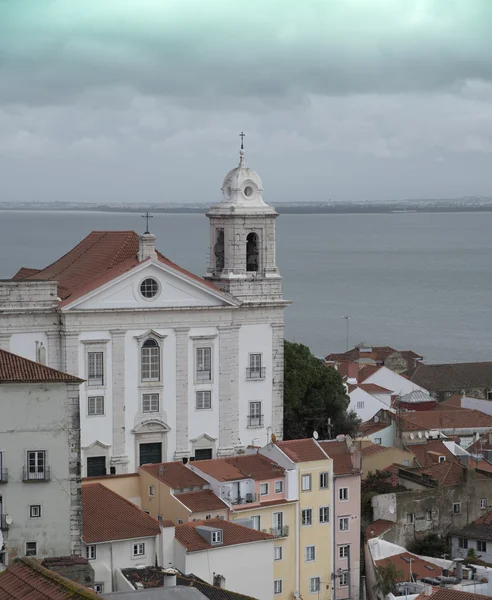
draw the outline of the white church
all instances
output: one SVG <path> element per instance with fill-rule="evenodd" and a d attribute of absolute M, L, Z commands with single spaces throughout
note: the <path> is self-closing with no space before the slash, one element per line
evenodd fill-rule
<path fill-rule="evenodd" d="M 276 211 L 263 200 L 261 178 L 247 166 L 241 149 L 239 165 L 224 178 L 221 201 L 208 210 L 210 233 L 210 262 L 203 279 L 175 265 L 156 249 L 155 236 L 147 230 L 141 237 L 132 231 L 94 231 L 57 261 L 43 269 L 21 268 L 11 281 L 0 281 L 0 348 L 84 378 L 80 391 L 82 476 L 133 472 L 141 463 L 201 459 L 230 455 L 252 444 L 265 444 L 273 433 L 281 440 L 283 424 L 283 362 L 284 310 L 288 303 L 283 299 L 281 278 L 276 263 Z"/>

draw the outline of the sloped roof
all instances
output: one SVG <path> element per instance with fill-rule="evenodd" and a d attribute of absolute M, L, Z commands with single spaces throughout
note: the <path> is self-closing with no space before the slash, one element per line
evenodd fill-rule
<path fill-rule="evenodd" d="M 492 450 L 492 445 L 489 441 L 489 432 L 487 432 L 481 436 L 472 444 L 467 448 L 467 452 L 474 454 L 480 454 L 484 450 Z"/>
<path fill-rule="evenodd" d="M 383 387 L 373 383 L 360 383 L 356 386 L 372 395 L 375 394 L 391 394 L 392 392 L 386 388 Z"/>
<path fill-rule="evenodd" d="M 368 365 L 359 371 L 357 378 L 358 378 L 359 385 L 364 382 L 375 373 L 380 370 L 383 366 L 374 366 Z"/>
<path fill-rule="evenodd" d="M 186 548 L 188 552 L 193 552 L 242 544 L 276 539 L 274 536 L 260 531 L 239 525 L 233 522 L 219 519 L 210 519 L 177 525 L 175 529 L 175 538 Z M 210 527 L 221 529 L 223 533 L 223 543 L 218 545 L 210 545 L 195 529 L 200 526 Z"/>
<path fill-rule="evenodd" d="M 421 444 L 410 444 L 404 447 L 404 449 L 413 454 L 421 467 L 428 467 L 438 463 L 439 461 L 439 456 L 443 456 L 447 459 L 445 461 L 460 462 L 447 447 L 442 440 L 429 440 L 425 443 Z"/>
<path fill-rule="evenodd" d="M 415 471 L 415 472 L 427 475 L 439 483 L 440 486 L 454 485 L 465 482 L 465 477 L 466 468 L 461 465 L 458 461 L 447 461 L 440 463 Z M 487 477 L 481 473 L 475 472 L 475 478 L 479 480 L 487 479 Z"/>
<path fill-rule="evenodd" d="M 404 552 L 382 559 L 375 561 L 376 567 L 385 567 L 391 563 L 398 569 L 399 573 L 396 578 L 396 582 L 400 582 L 411 581 L 410 570 L 419 579 L 426 577 L 434 577 L 442 575 L 442 568 L 435 564 L 425 560 L 418 556 L 407 552 Z"/>
<path fill-rule="evenodd" d="M 0 573 L 0 599 L 5 600 L 100 600 L 100 596 L 92 590 L 74 582 L 43 566 L 36 559 L 24 557 L 14 562 L 4 571 Z"/>
<path fill-rule="evenodd" d="M 0 384 L 4 383 L 69 383 L 80 384 L 84 381 L 77 377 L 62 372 L 1 349 L 0 350 Z"/>
<path fill-rule="evenodd" d="M 353 467 L 350 453 L 345 442 L 346 441 L 330 440 L 320 442 L 320 446 L 333 461 L 333 469 L 335 475 L 346 475 L 354 473 L 355 471 Z"/>
<path fill-rule="evenodd" d="M 471 523 L 459 530 L 453 531 L 453 535 L 457 535 L 463 537 L 473 538 L 483 540 L 492 540 L 492 511 L 483 515 Z"/>
<path fill-rule="evenodd" d="M 365 535 L 366 539 L 370 539 L 378 537 L 393 527 L 395 523 L 390 521 L 379 519 L 369 525 L 365 529 Z"/>
<path fill-rule="evenodd" d="M 395 450 L 392 448 L 387 447 L 380 444 L 371 443 L 364 446 L 361 450 L 361 455 L 363 459 L 368 457 L 382 452 Z"/>
<path fill-rule="evenodd" d="M 306 439 L 302 439 L 277 442 L 277 446 L 295 463 L 316 461 L 321 460 L 325 460 L 327 456 L 314 440 L 311 437 Z"/>
<path fill-rule="evenodd" d="M 427 393 L 421 390 L 414 390 L 409 393 L 399 397 L 399 402 L 414 404 L 421 403 L 436 402 L 436 400 Z"/>
<path fill-rule="evenodd" d="M 207 489 L 208 490 L 200 490 L 176 494 L 175 497 L 187 507 L 192 512 L 202 512 L 212 510 L 219 510 L 228 508 L 226 504 L 211 490 Z"/>
<path fill-rule="evenodd" d="M 130 270 L 138 265 L 139 237 L 134 231 L 93 231 L 76 246 L 55 262 L 43 269 L 39 270 L 21 268 L 14 277 L 13 280 L 58 281 L 58 293 L 64 304 L 68 303 Z M 209 282 L 183 269 L 158 252 L 157 257 L 160 262 L 214 290 L 221 293 L 219 289 Z"/>
<path fill-rule="evenodd" d="M 229 481 L 246 479 L 263 480 L 283 477 L 285 473 L 284 469 L 268 458 L 258 453 L 228 457 L 224 458 L 194 461 L 192 466 L 213 477 L 219 481 Z"/>
<path fill-rule="evenodd" d="M 403 431 L 409 431 L 439 429 L 450 429 L 481 428 L 490 427 L 492 430 L 492 416 L 477 410 L 452 410 L 424 411 L 418 411 L 405 413 L 401 415 L 401 426 Z"/>
<path fill-rule="evenodd" d="M 176 489 L 182 489 L 188 487 L 202 487 L 209 484 L 207 481 L 195 473 L 181 462 L 169 462 L 165 463 L 160 463 L 141 465 L 140 468 L 150 474 L 170 487 Z"/>
<path fill-rule="evenodd" d="M 371 421 L 367 421 L 359 425 L 359 431 L 362 435 L 367 436 L 378 432 L 391 426 L 391 424 L 382 422 L 376 422 L 372 420 Z"/>
<path fill-rule="evenodd" d="M 433 392 L 454 390 L 459 389 L 488 387 L 492 388 L 492 362 L 475 362 L 470 363 L 431 364 L 431 365 L 420 364 L 416 368 L 410 375 L 409 379 L 422 387 Z"/>
<path fill-rule="evenodd" d="M 456 590 L 449 588 L 441 588 L 433 587 L 430 596 L 425 594 L 425 590 L 418 595 L 415 600 L 426 600 L 429 598 L 433 598 L 433 600 L 490 600 L 490 596 Z"/>
<path fill-rule="evenodd" d="M 83 540 L 86 544 L 117 540 L 150 537 L 155 536 L 160 533 L 159 523 L 131 502 L 99 483 L 83 485 L 82 491 Z"/>

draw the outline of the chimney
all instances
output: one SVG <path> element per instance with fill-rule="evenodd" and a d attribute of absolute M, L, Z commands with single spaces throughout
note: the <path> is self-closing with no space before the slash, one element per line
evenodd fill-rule
<path fill-rule="evenodd" d="M 425 584 L 424 589 L 424 595 L 427 596 L 431 596 L 433 590 L 432 585 L 428 584 Z"/>
<path fill-rule="evenodd" d="M 168 588 L 172 587 L 176 587 L 176 577 L 178 572 L 177 570 L 172 568 L 163 569 L 164 577 L 163 587 Z"/>
<path fill-rule="evenodd" d="M 488 434 L 488 441 L 489 445 L 492 445 L 492 431 L 489 431 Z"/>
<path fill-rule="evenodd" d="M 140 237 L 139 246 L 139 253 L 138 258 L 140 263 L 141 262 L 149 258 L 157 260 L 157 254 L 155 248 L 155 242 L 156 238 L 153 234 L 149 233 L 145 233 Z"/>

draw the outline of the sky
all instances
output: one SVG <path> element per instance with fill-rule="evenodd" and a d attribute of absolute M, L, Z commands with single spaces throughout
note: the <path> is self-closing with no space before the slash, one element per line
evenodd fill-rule
<path fill-rule="evenodd" d="M 239 132 L 245 131 L 246 162 L 261 175 L 267 202 L 394 201 L 410 198 L 446 198 L 474 195 L 492 196 L 492 34 L 492 0 L 0 0 L 0 201 L 54 201 L 128 203 L 184 202 L 211 203 L 219 200 L 223 176 L 238 162 Z"/>

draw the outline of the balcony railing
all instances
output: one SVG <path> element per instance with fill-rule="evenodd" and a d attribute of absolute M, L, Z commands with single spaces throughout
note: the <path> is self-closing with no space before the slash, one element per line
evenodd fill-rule
<path fill-rule="evenodd" d="M 4 532 L 8 531 L 9 527 L 9 526 L 6 520 L 7 515 L 3 514 L 0 514 L 0 531 L 4 531 Z M 1 547 L 0 549 L 1 551 Z"/>
<path fill-rule="evenodd" d="M 247 425 L 249 428 L 262 427 L 263 427 L 264 419 L 264 415 L 248 415 L 247 420 Z"/>
<path fill-rule="evenodd" d="M 229 501 L 231 505 L 240 505 L 254 503 L 258 502 L 258 498 L 259 498 L 258 494 L 254 493 L 248 493 L 244 495 L 244 496 L 231 499 Z"/>
<path fill-rule="evenodd" d="M 0 483 L 6 483 L 8 480 L 8 470 L 6 469 L 0 469 Z"/>
<path fill-rule="evenodd" d="M 23 470 L 23 482 L 37 482 L 50 481 L 50 467 L 46 467 L 42 470 L 38 470 L 35 472 L 31 472 L 28 468 L 24 467 Z"/>
<path fill-rule="evenodd" d="M 246 379 L 251 380 L 261 380 L 265 379 L 266 372 L 266 368 L 264 367 L 258 367 L 254 368 L 247 368 L 246 371 Z"/>
<path fill-rule="evenodd" d="M 272 535 L 276 537 L 287 537 L 289 533 L 289 528 L 287 525 L 279 528 L 270 528 L 270 530 L 264 532 L 268 532 Z"/>

